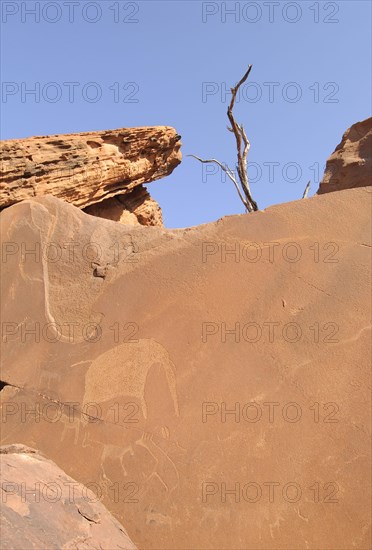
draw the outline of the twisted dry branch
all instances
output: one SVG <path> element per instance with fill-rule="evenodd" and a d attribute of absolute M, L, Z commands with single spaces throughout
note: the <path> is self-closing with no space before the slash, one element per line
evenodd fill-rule
<path fill-rule="evenodd" d="M 242 194 L 238 184 L 232 171 L 228 166 L 224 166 L 221 162 L 215 159 L 202 159 L 196 155 L 190 154 L 186 156 L 190 156 L 196 159 L 202 163 L 216 163 L 228 176 L 231 180 L 235 186 L 240 198 L 247 209 L 248 209 L 247 203 Z"/>
<path fill-rule="evenodd" d="M 203 163 L 216 163 L 228 176 L 234 184 L 236 188 L 240 198 L 248 212 L 257 211 L 258 207 L 252 196 L 250 188 L 247 170 L 247 160 L 250 144 L 242 124 L 239 125 L 234 118 L 233 111 L 237 94 L 240 87 L 247 79 L 252 68 L 252 65 L 249 65 L 248 70 L 237 84 L 231 89 L 232 97 L 227 111 L 227 115 L 231 126 L 226 128 L 235 135 L 237 148 L 237 157 L 238 161 L 236 166 L 239 177 L 241 190 L 232 171 L 229 167 L 224 167 L 218 160 L 214 159 L 204 160 L 194 155 L 187 155 L 193 157 Z"/>
<path fill-rule="evenodd" d="M 231 88 L 232 97 L 228 108 L 227 113 L 231 126 L 231 130 L 234 134 L 236 139 L 238 164 L 237 162 L 237 169 L 241 185 L 246 199 L 247 209 L 249 212 L 258 210 L 257 204 L 253 199 L 250 188 L 247 171 L 247 160 L 250 144 L 242 124 L 240 125 L 236 122 L 233 113 L 235 102 L 238 91 L 242 84 L 244 84 L 248 77 L 252 69 L 252 65 L 249 65 L 248 69 L 244 75 L 235 87 Z"/>

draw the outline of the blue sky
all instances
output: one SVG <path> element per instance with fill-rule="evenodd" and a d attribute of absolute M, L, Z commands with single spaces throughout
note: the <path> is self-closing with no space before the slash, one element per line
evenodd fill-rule
<path fill-rule="evenodd" d="M 253 69 L 234 112 L 238 122 L 243 123 L 251 143 L 249 170 L 253 195 L 261 208 L 300 198 L 308 180 L 312 181 L 311 195 L 317 190 L 326 160 L 350 125 L 371 115 L 371 5 L 369 1 L 308 2 L 250 1 L 114 1 L 2 1 L 2 56 L 1 139 L 137 126 L 173 125 L 182 136 L 184 160 L 168 178 L 149 184 L 149 191 L 162 207 L 166 227 L 192 226 L 244 211 L 233 185 L 219 170 L 204 166 L 186 155 L 192 153 L 205 158 L 214 157 L 234 168 L 236 157 L 234 136 L 226 130 L 229 88 L 237 82 L 251 63 Z"/>

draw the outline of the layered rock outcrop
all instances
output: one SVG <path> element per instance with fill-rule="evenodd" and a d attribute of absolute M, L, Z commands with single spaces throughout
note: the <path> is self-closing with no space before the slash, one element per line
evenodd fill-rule
<path fill-rule="evenodd" d="M 170 550 L 189 548 L 324 549 L 346 548 L 365 549 L 369 546 L 371 517 L 370 480 L 370 216 L 368 188 L 358 188 L 275 206 L 261 212 L 227 218 L 200 227 L 170 231 L 157 227 L 130 227 L 91 216 L 53 196 L 24 201 L 2 211 L 2 381 L 7 384 L 2 391 L 2 444 L 21 443 L 38 448 L 69 474 L 96 492 L 140 548 Z"/>
<path fill-rule="evenodd" d="M 1 486 L 1 548 L 8 550 L 42 549 L 81 550 L 136 550 L 135 546 L 130 540 L 124 528 L 119 524 L 99 501 L 94 493 L 67 475 L 55 464 L 33 449 L 20 445 L 11 445 L 0 448 Z"/>
<path fill-rule="evenodd" d="M 343 189 L 370 186 L 372 185 L 372 117 L 354 124 L 343 134 L 341 141 L 327 161 L 324 175 L 317 193 L 321 194 L 333 191 L 338 191 Z"/>
<path fill-rule="evenodd" d="M 115 130 L 27 138 L 3 141 L 1 145 L 0 208 L 4 208 L 26 199 L 50 194 L 80 208 L 90 208 L 90 212 L 101 217 L 112 216 L 113 203 L 117 212 L 120 208 L 124 221 L 131 218 L 124 211 L 134 200 L 135 208 L 132 212 L 140 224 L 147 225 L 162 224 L 160 207 L 150 197 L 142 185 L 168 176 L 181 161 L 180 137 L 173 128 L 165 126 L 126 128 Z M 107 202 L 107 200 L 117 196 L 118 200 Z"/>

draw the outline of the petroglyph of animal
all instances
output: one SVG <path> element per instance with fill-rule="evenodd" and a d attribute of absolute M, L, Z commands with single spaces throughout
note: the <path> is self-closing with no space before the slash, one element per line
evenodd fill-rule
<path fill-rule="evenodd" d="M 147 407 L 145 399 L 145 387 L 149 371 L 153 365 L 160 364 L 164 371 L 176 415 L 179 415 L 178 401 L 176 387 L 175 368 L 165 348 L 153 339 L 142 339 L 137 342 L 125 343 L 112 348 L 99 356 L 92 362 L 87 371 L 85 378 L 84 404 L 91 402 L 100 403 L 123 396 L 130 396 L 139 399 L 144 417 L 147 418 Z"/>

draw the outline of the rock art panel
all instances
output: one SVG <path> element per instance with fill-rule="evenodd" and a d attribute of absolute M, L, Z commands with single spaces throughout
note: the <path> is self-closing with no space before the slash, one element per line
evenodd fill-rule
<path fill-rule="evenodd" d="M 3 340 L 1 363 L 1 436 L 3 445 L 21 443 L 40 450 L 73 478 L 94 492 L 140 548 L 169 550 L 229 548 L 269 550 L 307 548 L 311 550 L 343 548 L 367 549 L 370 541 L 370 331 L 370 215 L 368 187 L 324 194 L 247 215 L 233 216 L 199 227 L 169 231 L 156 227 L 126 226 L 90 216 L 53 196 L 26 201 L 6 209 L 1 215 L 3 247 L 1 292 Z M 22 254 L 22 243 L 34 244 L 55 242 L 63 252 L 56 262 Z M 59 339 L 47 338 L 41 328 L 52 319 L 59 325 L 76 322 L 76 337 L 69 339 L 66 327 Z M 65 241 L 100 245 L 100 259 L 83 255 L 81 245 L 71 261 Z M 100 328 L 92 339 L 85 328 L 93 321 Z M 40 322 L 40 338 L 29 330 Z"/>

